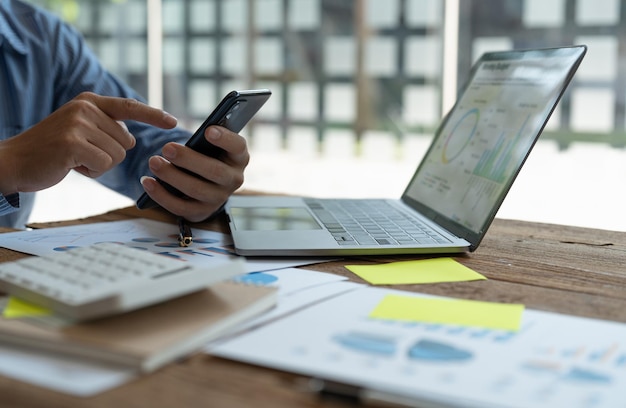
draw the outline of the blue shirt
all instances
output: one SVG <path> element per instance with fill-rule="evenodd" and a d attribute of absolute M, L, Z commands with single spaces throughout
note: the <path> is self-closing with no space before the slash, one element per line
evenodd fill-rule
<path fill-rule="evenodd" d="M 76 30 L 51 13 L 16 0 L 0 0 L 0 140 L 4 140 L 23 132 L 84 91 L 89 91 L 103 95 L 133 98 L 144 101 L 141 96 L 102 67 L 99 61 Z M 97 180 L 104 185 L 135 200 L 144 191 L 139 181 L 141 176 L 148 174 L 148 157 L 159 153 L 163 145 L 169 141 L 185 142 L 191 134 L 179 128 L 168 131 L 133 121 L 127 121 L 128 130 L 136 137 L 136 146 L 128 152 L 124 161 Z M 6 197 L 0 195 L 0 226 L 23 228 L 31 212 L 34 200 L 34 193 L 20 193 Z"/>

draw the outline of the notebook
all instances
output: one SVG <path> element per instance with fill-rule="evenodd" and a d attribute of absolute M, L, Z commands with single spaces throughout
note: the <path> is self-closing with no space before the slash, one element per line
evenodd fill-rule
<path fill-rule="evenodd" d="M 74 324 L 61 320 L 54 316 L 28 317 L 18 319 L 0 318 L 0 342 L 31 349 L 76 356 L 133 368 L 140 372 L 151 372 L 173 361 L 198 351 L 208 342 L 226 334 L 237 325 L 273 307 L 277 300 L 276 288 L 241 284 L 230 280 L 214 284 L 204 290 L 141 309 L 122 314 L 91 321 Z"/>
<path fill-rule="evenodd" d="M 431 144 L 408 185 L 399 199 L 319 199 L 283 196 L 233 196 L 224 207 L 228 216 L 236 253 L 248 256 L 311 256 L 457 253 L 474 251 L 479 245 L 522 166 L 586 53 L 586 45 L 568 47 L 484 53 L 472 67 L 467 84 L 460 93 L 457 101 L 436 131 Z"/>

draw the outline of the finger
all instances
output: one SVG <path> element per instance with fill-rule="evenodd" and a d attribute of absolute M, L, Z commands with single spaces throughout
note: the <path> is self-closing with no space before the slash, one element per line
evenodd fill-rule
<path fill-rule="evenodd" d="M 123 161 L 126 156 L 126 147 L 116 143 L 111 143 L 107 137 L 108 134 L 98 130 L 90 135 L 90 138 L 80 143 L 80 147 L 74 150 L 73 158 L 74 162 L 72 167 L 76 168 L 81 166 L 84 170 L 81 172 L 91 177 L 97 177 Z"/>
<path fill-rule="evenodd" d="M 226 178 L 232 183 L 220 183 L 197 173 L 197 175 L 190 174 L 182 170 L 164 158 L 159 156 L 153 156 L 148 161 L 149 167 L 152 173 L 164 182 L 174 186 L 188 198 L 214 206 L 219 204 L 227 199 L 230 191 L 234 190 L 241 185 L 235 185 L 233 181 L 234 177 L 230 175 Z M 234 173 L 225 165 L 217 160 L 210 159 L 210 161 L 218 164 L 227 169 L 226 173 Z M 196 154 L 200 154 L 187 149 Z M 202 156 L 206 161 L 206 157 Z"/>
<path fill-rule="evenodd" d="M 103 113 L 101 111 L 96 119 L 94 119 L 94 125 L 102 132 L 91 133 L 86 135 L 85 138 L 95 145 L 103 149 L 107 150 L 107 146 L 110 145 L 110 140 L 111 138 L 117 142 L 124 150 L 128 150 L 134 147 L 136 143 L 136 139 L 134 137 L 128 130 L 128 128 L 123 121 L 115 121 Z M 108 137 L 101 138 L 101 136 L 108 136 Z"/>
<path fill-rule="evenodd" d="M 175 127 L 177 123 L 177 119 L 165 111 L 144 104 L 134 99 L 113 97 L 99 95 L 87 92 L 82 94 L 77 97 L 90 101 L 106 114 L 116 120 L 135 120 L 156 126 L 162 128 L 171 128 Z"/>
<path fill-rule="evenodd" d="M 123 148 L 124 147 L 127 151 L 135 146 L 136 141 L 134 137 L 130 132 L 125 122 L 121 121 L 116 121 L 116 122 L 122 129 L 125 136 L 124 141 L 126 141 L 129 143 L 121 143 Z"/>
<path fill-rule="evenodd" d="M 122 130 L 128 133 L 130 133 L 126 124 L 124 123 L 126 122 L 120 121 L 119 120 L 115 122 L 122 128 Z"/>
<path fill-rule="evenodd" d="M 216 211 L 220 207 L 222 203 L 218 201 L 209 204 L 199 201 L 186 198 L 177 197 L 171 194 L 158 182 L 154 178 L 143 176 L 140 180 L 147 194 L 164 209 L 173 214 L 185 217 L 185 219 L 194 222 L 199 222 L 206 219 L 210 215 Z"/>
<path fill-rule="evenodd" d="M 84 133 L 84 139 L 91 144 L 102 150 L 106 153 L 114 157 L 124 157 L 125 151 L 134 147 L 136 143 L 134 136 L 129 132 L 125 123 L 121 121 L 115 121 L 99 110 L 94 109 L 94 114 L 89 117 L 93 126 L 90 127 L 89 131 Z M 116 142 L 112 144 L 112 140 Z"/>
<path fill-rule="evenodd" d="M 187 170 L 199 176 L 182 177 L 176 183 L 183 183 L 184 180 L 202 179 L 207 180 L 218 185 L 234 189 L 239 187 L 243 182 L 243 177 L 241 169 L 243 165 L 238 163 L 236 164 L 224 157 L 219 159 L 208 157 L 185 146 L 174 143 L 167 143 L 162 150 L 163 155 L 168 161 L 177 166 Z M 193 191 L 195 186 L 189 186 L 188 190 Z M 178 175 L 167 174 L 172 177 L 178 177 Z M 174 166 L 170 172 L 174 172 Z M 182 188 L 186 187 L 181 185 Z"/>
<path fill-rule="evenodd" d="M 205 132 L 205 137 L 207 141 L 225 150 L 228 154 L 227 158 L 240 165 L 247 166 L 249 159 L 249 155 L 247 149 L 247 144 L 245 139 L 241 136 L 225 128 L 218 126 L 209 126 Z"/>

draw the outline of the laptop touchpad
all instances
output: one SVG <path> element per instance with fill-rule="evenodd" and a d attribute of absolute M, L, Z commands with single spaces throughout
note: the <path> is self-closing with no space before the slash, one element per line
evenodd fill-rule
<path fill-rule="evenodd" d="M 314 217 L 309 212 L 306 208 L 298 207 L 280 207 L 274 208 L 270 207 L 262 208 L 230 207 L 230 214 L 232 225 L 236 230 L 245 231 L 268 231 L 291 230 L 317 230 L 322 229 Z"/>

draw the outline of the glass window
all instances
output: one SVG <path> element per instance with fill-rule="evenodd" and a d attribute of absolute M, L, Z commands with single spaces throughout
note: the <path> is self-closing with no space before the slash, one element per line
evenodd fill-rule
<path fill-rule="evenodd" d="M 238 88 L 270 87 L 274 95 L 245 132 L 253 149 L 274 147 L 292 152 L 312 151 L 311 156 L 367 155 L 378 149 L 412 159 L 419 157 L 444 114 L 442 88 L 446 85 L 445 99 L 450 99 L 448 90 L 462 87 L 472 64 L 485 51 L 559 46 L 584 43 L 589 46 L 588 54 L 540 139 L 554 143 L 556 151 L 566 151 L 577 141 L 612 148 L 626 146 L 626 62 L 621 25 L 626 11 L 619 0 L 449 0 L 361 0 L 347 1 L 311 0 L 62 0 L 30 0 L 56 12 L 79 29 L 107 68 L 148 97 L 148 83 L 157 83 L 164 108 L 177 116 L 184 126 L 195 128 L 225 93 Z M 147 64 L 153 42 L 162 57 L 161 66 Z M 148 20 L 149 8 L 161 8 L 162 21 Z M 158 40 L 154 43 L 148 28 L 156 28 Z"/>

